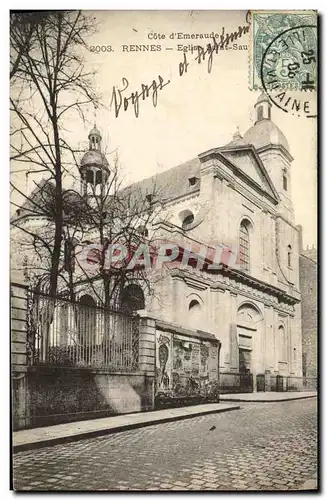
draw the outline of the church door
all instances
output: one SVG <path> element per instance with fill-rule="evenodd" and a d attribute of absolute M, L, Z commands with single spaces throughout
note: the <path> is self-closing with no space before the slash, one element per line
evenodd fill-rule
<path fill-rule="evenodd" d="M 252 392 L 252 375 L 250 370 L 251 368 L 251 351 L 239 348 L 239 365 L 240 387 L 240 392 Z"/>

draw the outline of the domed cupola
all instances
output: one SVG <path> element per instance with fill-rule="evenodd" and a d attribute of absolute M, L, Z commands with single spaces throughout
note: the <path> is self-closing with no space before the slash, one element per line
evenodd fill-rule
<path fill-rule="evenodd" d="M 271 121 L 271 104 L 267 95 L 263 92 L 259 97 L 254 107 L 255 108 L 256 118 L 255 124 L 244 134 L 243 140 L 245 144 L 251 144 L 258 150 L 268 146 L 280 146 L 286 150 L 289 154 L 289 145 L 285 136 L 278 126 Z"/>
<path fill-rule="evenodd" d="M 255 116 L 255 122 L 253 126 L 246 131 L 243 137 L 243 142 L 247 145 L 251 144 L 255 147 L 262 162 L 279 196 L 278 209 L 285 219 L 294 222 L 294 213 L 291 195 L 292 191 L 291 184 L 291 163 L 293 159 L 290 153 L 288 141 L 282 131 L 275 125 L 271 119 L 271 110 L 272 106 L 267 95 L 263 92 L 257 100 L 254 106 Z"/>
<path fill-rule="evenodd" d="M 101 151 L 101 142 L 102 138 L 100 133 L 94 124 L 94 128 L 90 132 L 88 136 L 89 142 L 89 150 L 83 155 L 79 169 L 81 176 L 81 182 L 82 194 L 85 195 L 90 191 L 94 196 L 99 190 L 98 186 L 100 186 L 100 192 L 104 185 L 107 181 L 110 174 L 109 164 L 105 156 Z"/>

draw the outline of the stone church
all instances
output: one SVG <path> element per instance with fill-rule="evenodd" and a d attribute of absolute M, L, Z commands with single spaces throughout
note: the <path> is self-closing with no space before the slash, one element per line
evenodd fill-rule
<path fill-rule="evenodd" d="M 153 235 L 166 241 L 177 242 L 181 249 L 202 245 L 213 248 L 217 245 L 231 246 L 238 249 L 238 265 L 226 265 L 213 269 L 191 265 L 172 264 L 162 278 L 152 283 L 153 292 L 148 294 L 143 285 L 132 279 L 124 293 L 126 301 L 136 299 L 134 309 L 144 309 L 148 316 L 182 331 L 204 332 L 221 343 L 219 368 L 223 385 L 233 385 L 232 373 L 251 374 L 254 382 L 257 375 L 265 374 L 302 377 L 301 299 L 299 277 L 299 227 L 295 225 L 291 195 L 292 178 L 291 169 L 292 157 L 286 137 L 272 120 L 272 105 L 263 93 L 254 105 L 255 123 L 242 136 L 238 130 L 229 144 L 215 147 L 180 165 L 134 184 L 126 189 L 138 189 L 145 193 L 151 193 L 155 184 L 161 199 L 148 199 L 156 208 L 157 216 L 143 234 L 151 240 Z M 110 166 L 101 151 L 101 135 L 95 127 L 89 134 L 90 146 L 80 163 L 81 194 L 87 196 L 89 186 L 101 188 L 110 175 Z M 132 290 L 133 297 L 128 297 L 128 290 Z"/>
<path fill-rule="evenodd" d="M 160 215 L 165 222 L 159 223 L 162 237 L 170 241 L 196 241 L 210 246 L 213 242 L 238 246 L 240 262 L 239 268 L 228 267 L 212 272 L 189 267 L 171 269 L 169 275 L 157 285 L 154 296 L 146 305 L 155 316 L 185 327 L 197 328 L 214 334 L 221 341 L 220 372 L 242 372 L 256 374 L 270 373 L 297 377 L 302 377 L 301 300 L 299 281 L 299 228 L 295 225 L 291 191 L 292 180 L 291 169 L 292 158 L 286 137 L 272 120 L 271 104 L 263 93 L 254 106 L 255 124 L 242 136 L 237 132 L 230 143 L 199 154 L 196 158 L 155 176 L 156 185 L 162 187 L 164 207 Z M 140 186 L 150 189 L 153 178 L 141 181 Z"/>

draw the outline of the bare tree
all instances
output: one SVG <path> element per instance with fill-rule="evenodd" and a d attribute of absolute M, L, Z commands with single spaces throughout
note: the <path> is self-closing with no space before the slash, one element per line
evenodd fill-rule
<path fill-rule="evenodd" d="M 67 138 L 67 123 L 73 119 L 76 112 L 84 121 L 84 109 L 98 104 L 98 96 L 92 91 L 92 78 L 95 73 L 85 70 L 82 50 L 86 47 L 86 38 L 93 33 L 95 28 L 92 19 L 80 12 L 49 11 L 20 14 L 11 13 L 11 42 L 11 144 L 12 178 L 24 171 L 26 175 L 43 174 L 47 186 L 53 187 L 49 201 L 49 189 L 41 188 L 41 195 L 36 199 L 26 193 L 19 183 L 12 179 L 12 205 L 23 213 L 16 215 L 13 224 L 32 239 L 35 250 L 39 249 L 46 250 L 49 260 L 45 267 L 49 282 L 49 295 L 56 297 L 60 270 L 63 235 L 64 231 L 63 204 L 63 179 L 65 175 L 70 174 L 77 164 L 76 157 L 78 150 Z M 29 228 L 24 219 L 42 220 L 43 227 L 42 231 Z M 47 238 L 44 238 L 44 218 L 47 222 Z M 43 200 L 43 191 L 48 199 Z"/>
<path fill-rule="evenodd" d="M 156 232 L 154 223 L 161 215 L 161 193 L 154 180 L 145 188 L 137 184 L 122 188 L 122 178 L 117 155 L 110 167 L 108 178 L 99 183 L 88 183 L 88 193 L 85 197 L 80 196 L 80 202 L 76 203 L 77 193 L 71 192 L 71 199 L 75 199 L 74 205 L 66 206 L 71 213 L 69 229 L 69 238 L 77 252 L 84 253 L 84 260 L 80 259 L 78 255 L 72 255 L 75 269 L 74 288 L 85 285 L 87 289 L 91 288 L 97 296 L 98 302 L 107 307 L 118 306 L 122 291 L 126 284 L 130 282 L 139 283 L 142 288 L 150 293 L 152 289 L 152 283 L 149 277 L 149 269 L 144 260 L 143 247 L 148 256 L 155 254 L 154 242 L 156 238 Z M 114 248 L 121 254 L 119 260 L 112 262 Z M 84 264 L 87 254 L 91 262 L 91 273 Z M 81 245 L 76 245 L 77 240 Z M 87 252 L 88 247 L 92 250 Z M 125 253 L 121 255 L 124 248 Z"/>

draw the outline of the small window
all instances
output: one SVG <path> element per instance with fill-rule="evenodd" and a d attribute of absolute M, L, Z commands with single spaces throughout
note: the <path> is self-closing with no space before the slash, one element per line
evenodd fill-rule
<path fill-rule="evenodd" d="M 263 107 L 261 106 L 259 106 L 258 111 L 258 121 L 259 121 L 263 119 Z"/>
<path fill-rule="evenodd" d="M 189 186 L 192 187 L 196 185 L 199 179 L 196 177 L 190 177 L 189 180 Z"/>
<path fill-rule="evenodd" d="M 291 245 L 288 245 L 287 252 L 288 267 L 292 267 L 292 249 Z"/>
<path fill-rule="evenodd" d="M 287 183 L 287 177 L 285 173 L 283 175 L 283 188 L 286 192 L 288 188 Z"/>
<path fill-rule="evenodd" d="M 147 202 L 150 203 L 153 201 L 153 195 L 151 194 L 147 194 L 146 197 Z"/>
<path fill-rule="evenodd" d="M 144 226 L 140 226 L 137 228 L 137 232 L 141 235 L 147 237 L 148 237 L 149 231 L 148 233 L 148 229 Z"/>

